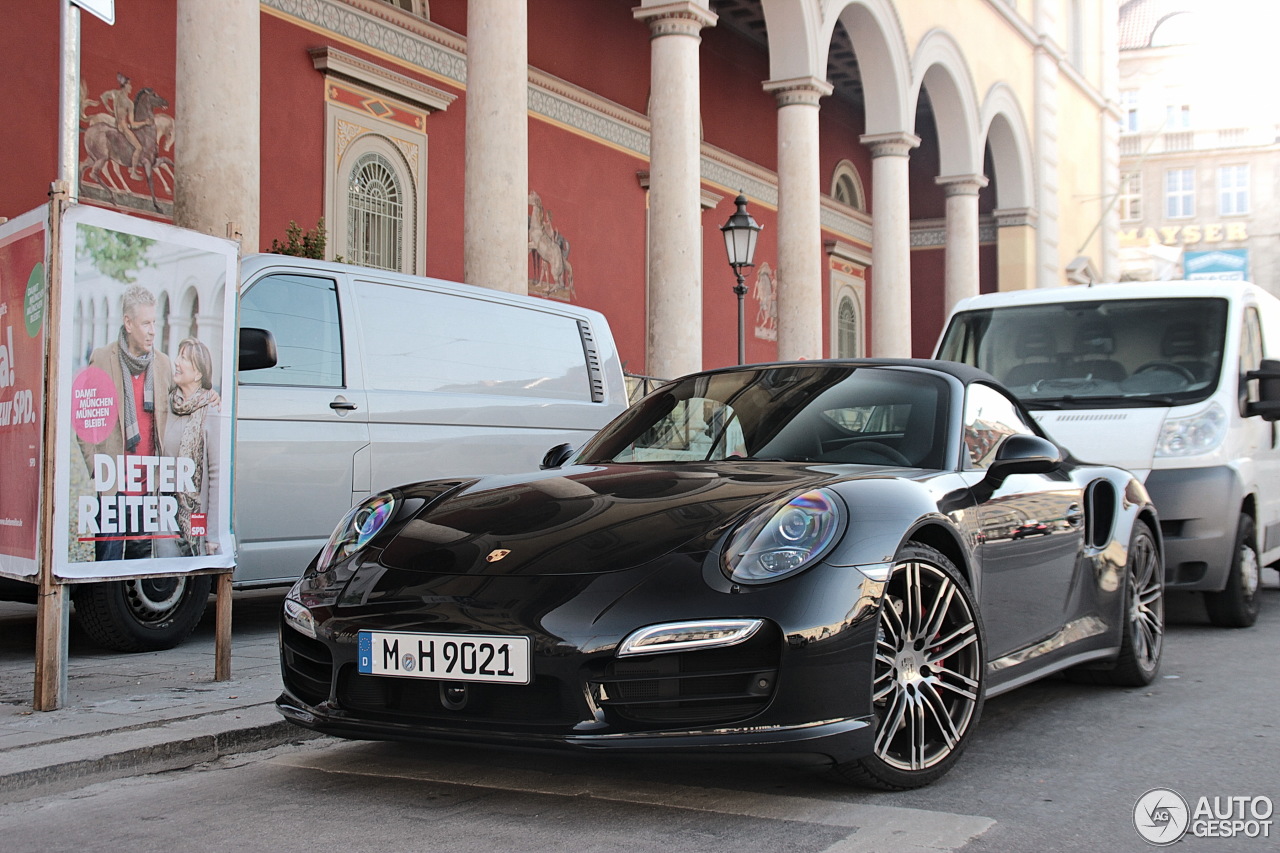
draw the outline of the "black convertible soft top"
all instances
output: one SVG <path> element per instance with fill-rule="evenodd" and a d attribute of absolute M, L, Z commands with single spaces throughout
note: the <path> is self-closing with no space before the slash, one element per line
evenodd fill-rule
<path fill-rule="evenodd" d="M 819 359 L 784 362 L 763 362 L 702 371 L 706 373 L 717 373 L 741 370 L 755 370 L 779 367 L 818 366 L 826 365 L 882 367 L 907 367 L 930 370 L 951 376 L 966 385 L 980 381 L 1003 387 L 992 375 L 980 369 L 966 364 L 944 360 L 905 358 L 860 358 L 856 359 Z"/>

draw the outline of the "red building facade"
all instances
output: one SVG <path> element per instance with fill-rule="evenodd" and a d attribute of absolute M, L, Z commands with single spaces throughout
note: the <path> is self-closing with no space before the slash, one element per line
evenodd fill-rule
<path fill-rule="evenodd" d="M 899 354 L 928 355 L 948 310 L 948 200 L 945 178 L 965 177 L 976 193 L 977 267 L 963 273 L 972 292 L 1032 286 L 1066 265 L 1044 247 L 1050 208 L 1035 160 L 1040 105 L 1017 101 L 1026 86 L 973 76 L 964 57 L 963 31 L 948 39 L 949 51 L 929 52 L 950 21 L 922 22 L 892 0 L 852 0 L 831 24 L 814 27 L 826 39 L 822 77 L 833 85 L 818 109 L 817 152 L 820 233 L 802 248 L 820 269 L 820 324 L 806 344 L 779 344 L 778 294 L 791 284 L 781 264 L 779 211 L 789 203 L 780 184 L 779 98 L 763 85 L 787 73 L 781 27 L 839 5 L 812 0 L 697 2 L 717 20 L 699 31 L 700 193 L 698 274 L 675 286 L 700 290 L 701 315 L 686 332 L 701 338 L 701 368 L 736 362 L 736 305 L 720 230 L 741 190 L 763 229 L 748 282 L 745 358 L 877 355 L 876 316 L 876 301 L 910 302 Z M 358 166 L 396 190 L 396 204 L 377 214 L 400 228 L 394 256 L 377 264 L 449 280 L 464 280 L 468 89 L 467 0 L 265 0 L 259 5 L 259 43 L 246 46 L 242 60 L 259 64 L 256 89 L 215 68 L 234 97 L 257 106 L 258 128 L 178 100 L 179 0 L 117 0 L 115 26 L 82 16 L 80 200 L 184 224 L 176 153 L 193 134 L 254 134 L 260 143 L 256 243 L 244 251 L 269 251 L 294 222 L 305 230 L 327 225 L 327 257 L 371 264 L 365 239 L 352 224 L 360 194 L 350 189 Z M 656 341 L 650 325 L 650 132 L 655 30 L 637 15 L 640 0 L 540 0 L 526 4 L 529 77 L 528 186 L 509 189 L 525 201 L 529 225 L 529 293 L 595 308 L 608 316 L 629 372 L 654 373 Z M 58 9 L 55 3 L 22 3 L 0 11 L 0 49 L 15 117 L 0 170 L 0 216 L 14 216 L 43 203 L 57 170 Z M 904 134 L 915 137 L 901 207 L 909 212 L 909 281 L 878 282 L 874 195 L 876 150 L 867 137 L 885 133 L 885 99 L 896 100 Z M 1039 23 L 976 0 L 959 5 L 993 20 L 1033 63 Z M 1106 102 L 1100 91 L 1073 77 L 1068 98 L 1094 104 L 1099 118 L 1088 159 L 1105 159 Z M 1055 214 L 1055 246 L 1088 229 Z M 971 165 L 957 171 L 953 140 L 966 133 Z M 1101 161 L 1086 180 L 1095 196 L 1111 181 Z M 898 55 L 905 64 L 894 77 L 870 69 Z M 125 99 L 134 107 L 129 140 L 117 114 Z M 1105 268 L 1111 249 L 1097 241 L 1085 250 Z M 1062 180 L 1061 197 L 1080 188 Z M 891 77 L 901 91 L 882 91 Z M 866 45 L 889 45 L 884 55 Z"/>

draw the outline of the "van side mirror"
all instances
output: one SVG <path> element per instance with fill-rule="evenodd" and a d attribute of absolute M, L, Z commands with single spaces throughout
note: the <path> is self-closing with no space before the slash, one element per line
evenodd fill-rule
<path fill-rule="evenodd" d="M 574 454 L 574 447 L 568 443 L 564 443 L 551 448 L 544 456 L 540 466 L 541 470 L 560 468 Z"/>
<path fill-rule="evenodd" d="M 245 327 L 239 330 L 238 370 L 243 371 L 274 367 L 277 363 L 278 357 L 274 336 L 269 330 L 257 328 Z"/>
<path fill-rule="evenodd" d="M 1246 381 L 1258 379 L 1258 401 L 1247 403 L 1245 416 L 1258 416 L 1267 421 L 1280 420 L 1280 360 L 1263 359 L 1259 369 L 1247 373 L 1245 377 Z"/>
<path fill-rule="evenodd" d="M 1058 469 L 1063 460 L 1061 450 L 1052 442 L 1038 436 L 1021 434 L 1008 436 L 997 449 L 995 457 L 987 472 L 985 479 L 1000 483 L 1009 476 L 1016 474 L 1046 474 Z"/>

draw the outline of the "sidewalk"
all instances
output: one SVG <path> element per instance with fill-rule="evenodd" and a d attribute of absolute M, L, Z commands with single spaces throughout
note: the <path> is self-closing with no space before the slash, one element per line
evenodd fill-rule
<path fill-rule="evenodd" d="M 233 608 L 232 681 L 214 682 L 214 624 L 213 599 L 197 631 L 178 648 L 157 653 L 119 654 L 96 647 L 78 630 L 74 617 L 70 628 L 67 697 L 63 708 L 49 712 L 32 711 L 36 614 L 35 606 L 0 601 L 0 802 L 9 802 L 80 787 L 94 781 L 192 766 L 231 753 L 253 751 L 315 735 L 284 721 L 272 704 L 280 691 L 277 630 L 278 613 L 285 589 L 235 593 Z"/>

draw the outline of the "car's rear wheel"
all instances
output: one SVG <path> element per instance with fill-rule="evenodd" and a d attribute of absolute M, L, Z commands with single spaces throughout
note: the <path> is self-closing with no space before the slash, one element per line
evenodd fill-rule
<path fill-rule="evenodd" d="M 1219 592 L 1205 593 L 1205 604 L 1211 624 L 1221 627 L 1250 627 L 1255 623 L 1260 611 L 1259 589 L 1261 569 L 1257 548 L 1256 528 L 1252 516 L 1241 514 L 1238 523 L 1232 562 L 1225 588 Z"/>
<path fill-rule="evenodd" d="M 1137 522 L 1131 538 L 1126 567 L 1126 581 L 1124 623 L 1120 653 L 1110 668 L 1085 668 L 1069 671 L 1070 679 L 1079 682 L 1131 686 L 1143 686 L 1152 682 L 1159 668 L 1162 652 L 1164 628 L 1164 587 L 1162 559 L 1150 529 L 1145 523 Z"/>
<path fill-rule="evenodd" d="M 158 577 L 77 585 L 73 593 L 77 617 L 81 626 L 92 640 L 107 648 L 124 652 L 158 651 L 175 647 L 192 633 L 206 610 L 211 584 L 209 575 Z"/>
<path fill-rule="evenodd" d="M 979 718 L 984 697 L 984 641 L 982 623 L 967 583 L 949 559 L 934 548 L 911 541 L 900 550 L 886 587 L 881 609 L 873 671 L 873 703 L 877 721 L 873 753 L 861 759 L 837 765 L 833 772 L 846 782 L 890 790 L 910 789 L 928 784 L 943 776 L 960 756 Z"/>

